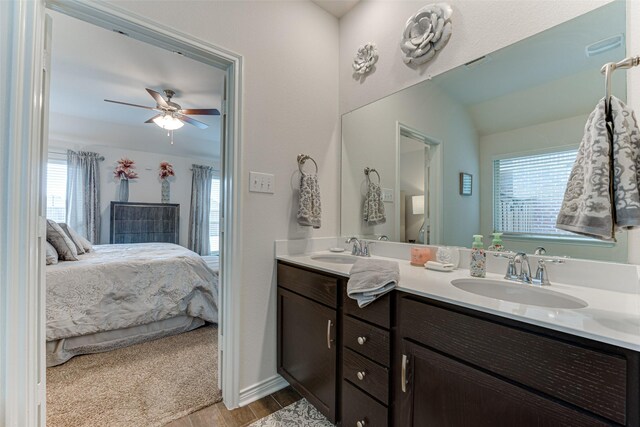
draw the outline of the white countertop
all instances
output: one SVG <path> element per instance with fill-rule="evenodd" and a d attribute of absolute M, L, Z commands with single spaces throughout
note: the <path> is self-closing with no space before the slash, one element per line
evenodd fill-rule
<path fill-rule="evenodd" d="M 469 269 L 458 269 L 452 272 L 439 272 L 413 266 L 407 261 L 391 258 L 373 256 L 372 259 L 383 259 L 397 261 L 400 267 L 400 280 L 397 290 L 496 315 L 626 348 L 640 351 L 640 296 L 636 293 L 620 292 L 606 289 L 554 283 L 547 289 L 582 299 L 588 303 L 588 307 L 577 309 L 550 308 L 499 300 L 458 289 L 449 283 L 454 279 L 469 278 Z M 278 254 L 277 259 L 349 278 L 350 264 L 338 264 L 313 260 L 311 256 L 331 253 L 328 251 L 319 251 L 311 254 L 291 255 Z M 488 272 L 486 278 L 504 281 L 503 275 Z M 514 286 L 530 286 L 523 284 L 513 282 Z"/>

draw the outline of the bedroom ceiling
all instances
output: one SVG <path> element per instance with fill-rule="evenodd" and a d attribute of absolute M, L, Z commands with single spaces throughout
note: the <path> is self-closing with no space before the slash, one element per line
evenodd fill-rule
<path fill-rule="evenodd" d="M 220 116 L 193 116 L 193 118 L 208 124 L 209 128 L 202 130 L 188 124 L 174 132 L 174 145 L 170 144 L 167 132 L 156 125 L 143 123 L 155 114 L 154 111 L 103 102 L 108 99 L 155 107 L 155 102 L 144 89 L 149 88 L 162 93 L 163 89 L 172 89 L 176 91 L 173 101 L 185 108 L 220 108 L 224 76 L 223 71 L 185 57 L 58 13 L 49 11 L 53 18 L 53 31 L 50 110 L 50 145 L 55 146 L 85 147 L 89 145 L 109 145 L 135 150 L 192 157 L 218 158 L 220 131 Z"/>

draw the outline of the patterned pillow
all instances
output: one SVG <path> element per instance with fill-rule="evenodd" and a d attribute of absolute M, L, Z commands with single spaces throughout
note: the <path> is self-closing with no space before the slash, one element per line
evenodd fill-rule
<path fill-rule="evenodd" d="M 78 255 L 76 246 L 71 239 L 56 222 L 48 219 L 47 222 L 47 240 L 55 249 L 58 253 L 60 260 L 67 261 L 78 261 L 77 255 Z"/>
<path fill-rule="evenodd" d="M 79 241 L 83 247 L 85 252 L 88 253 L 92 251 L 93 251 L 93 247 L 90 241 L 80 235 L 77 235 L 79 240 Z"/>
<path fill-rule="evenodd" d="M 76 247 L 78 256 L 86 252 L 82 243 L 80 239 L 80 235 L 73 229 L 65 223 L 58 223 L 58 224 L 69 238 L 72 240 Z"/>
<path fill-rule="evenodd" d="M 46 256 L 46 265 L 48 265 L 57 264 L 59 256 L 55 248 L 47 241 L 45 242 Z"/>

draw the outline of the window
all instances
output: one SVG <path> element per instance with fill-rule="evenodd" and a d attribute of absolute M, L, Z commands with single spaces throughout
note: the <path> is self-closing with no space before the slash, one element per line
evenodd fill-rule
<path fill-rule="evenodd" d="M 567 182 L 577 154 L 577 149 L 549 153 L 516 157 L 494 160 L 493 164 L 494 172 L 494 231 L 512 234 L 555 236 L 576 236 L 572 233 L 555 228 L 557 216 L 561 206 Z"/>
<path fill-rule="evenodd" d="M 210 251 L 210 255 L 218 255 L 219 251 L 219 226 L 220 204 L 220 178 L 213 178 L 211 187 L 210 204 L 209 227 Z"/>
<path fill-rule="evenodd" d="M 67 165 L 65 160 L 50 157 L 47 164 L 47 177 L 46 200 L 46 218 L 58 222 L 66 222 L 66 202 L 67 180 Z"/>

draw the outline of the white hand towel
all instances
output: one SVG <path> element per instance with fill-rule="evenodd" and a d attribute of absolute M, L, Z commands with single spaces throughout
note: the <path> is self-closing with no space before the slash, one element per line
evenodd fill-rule
<path fill-rule="evenodd" d="M 619 99 L 611 97 L 611 114 L 607 121 L 604 98 L 590 115 L 585 126 L 585 132 L 568 183 L 561 209 L 557 221 L 557 228 L 605 240 L 615 240 L 615 231 L 619 228 L 630 228 L 640 225 L 640 196 L 639 185 L 640 157 L 640 133 L 634 113 Z M 610 186 L 612 176 L 614 182 Z"/>
<path fill-rule="evenodd" d="M 363 308 L 396 287 L 400 277 L 399 272 L 399 266 L 397 262 L 391 261 L 372 259 L 359 259 L 353 265 L 350 272 L 350 277 L 347 286 L 347 295 L 358 302 L 359 307 Z"/>
<path fill-rule="evenodd" d="M 299 204 L 297 216 L 298 225 L 306 226 L 311 226 L 317 229 L 321 227 L 321 206 L 320 193 L 317 174 L 301 174 L 300 187 Z"/>
<path fill-rule="evenodd" d="M 380 185 L 374 182 L 368 181 L 368 190 L 365 198 L 363 210 L 363 218 L 367 225 L 371 226 L 386 223 L 386 218 L 384 204 L 382 197 L 382 191 Z"/>

